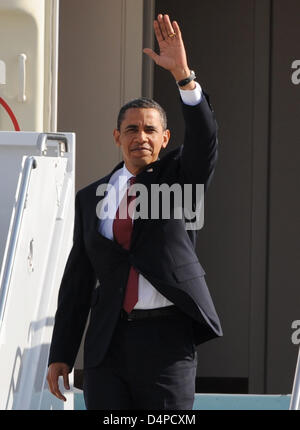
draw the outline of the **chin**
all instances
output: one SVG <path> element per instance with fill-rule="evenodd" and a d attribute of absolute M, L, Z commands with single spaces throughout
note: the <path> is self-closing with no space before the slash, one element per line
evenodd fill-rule
<path fill-rule="evenodd" d="M 141 165 L 145 165 L 149 164 L 153 161 L 154 161 L 152 157 L 151 156 L 143 155 L 145 156 L 140 156 L 135 158 L 134 162 L 136 163 L 134 164 Z"/>

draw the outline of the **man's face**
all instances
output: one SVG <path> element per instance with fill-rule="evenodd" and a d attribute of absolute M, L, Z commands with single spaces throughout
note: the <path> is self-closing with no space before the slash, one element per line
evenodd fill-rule
<path fill-rule="evenodd" d="M 126 111 L 119 130 L 115 129 L 113 134 L 116 144 L 121 148 L 125 165 L 130 172 L 135 175 L 142 171 L 145 166 L 157 160 L 161 149 L 166 147 L 169 141 L 170 135 L 170 131 L 163 128 L 159 111 L 152 108 L 131 108 Z"/>

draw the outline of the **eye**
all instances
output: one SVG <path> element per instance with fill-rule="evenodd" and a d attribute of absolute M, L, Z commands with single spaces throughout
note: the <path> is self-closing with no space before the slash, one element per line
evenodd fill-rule
<path fill-rule="evenodd" d="M 125 129 L 127 130 L 125 132 L 129 134 L 130 133 L 136 133 L 138 129 L 137 128 L 132 126 L 133 127 L 129 127 Z"/>
<path fill-rule="evenodd" d="M 146 126 L 145 131 L 150 134 L 151 133 L 157 132 L 156 131 L 155 127 L 147 127 Z"/>

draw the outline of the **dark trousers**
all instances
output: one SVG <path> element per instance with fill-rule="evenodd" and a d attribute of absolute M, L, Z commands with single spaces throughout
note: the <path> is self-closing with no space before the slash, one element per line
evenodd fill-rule
<path fill-rule="evenodd" d="M 181 313 L 176 315 L 131 321 L 120 320 L 117 325 L 107 355 L 99 367 L 84 370 L 84 397 L 87 410 L 122 410 L 126 409 L 155 410 L 192 410 L 194 400 L 197 359 L 197 354 L 193 338 L 192 319 Z"/>

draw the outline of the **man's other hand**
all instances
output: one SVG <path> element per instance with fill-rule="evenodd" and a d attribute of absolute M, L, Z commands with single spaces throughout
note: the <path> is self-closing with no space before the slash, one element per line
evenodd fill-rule
<path fill-rule="evenodd" d="M 66 401 L 66 397 L 64 396 L 63 395 L 59 389 L 58 380 L 59 382 L 59 377 L 62 376 L 65 389 L 68 390 L 70 389 L 69 382 L 69 373 L 70 369 L 68 365 L 65 363 L 56 362 L 58 363 L 54 363 L 50 364 L 48 371 L 47 380 L 49 387 L 51 393 L 61 400 Z"/>

